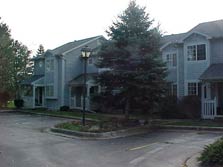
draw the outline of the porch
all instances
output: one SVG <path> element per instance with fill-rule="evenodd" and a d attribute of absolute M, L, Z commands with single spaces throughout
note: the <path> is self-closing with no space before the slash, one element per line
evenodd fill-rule
<path fill-rule="evenodd" d="M 69 82 L 69 107 L 72 109 L 83 109 L 83 102 L 84 88 L 83 79 L 83 75 L 79 75 L 79 76 L 75 78 Z M 86 91 L 86 99 L 85 97 L 86 103 L 86 110 L 87 110 L 91 111 L 92 109 L 91 97 L 95 94 L 99 92 L 99 88 L 100 88 L 94 81 L 93 77 L 98 74 L 87 74 Z"/>
<path fill-rule="evenodd" d="M 45 90 L 43 82 L 44 82 L 42 74 L 37 76 L 35 75 L 25 80 L 21 83 L 21 96 L 24 102 L 24 108 L 42 108 L 46 105 L 44 105 L 44 100 Z"/>
<path fill-rule="evenodd" d="M 223 117 L 223 64 L 213 64 L 201 75 L 200 79 L 202 80 L 202 89 L 201 93 L 202 95 L 201 99 L 202 105 L 201 110 L 202 108 L 201 115 L 202 113 L 201 117 L 204 119 L 214 119 L 218 117 Z"/>

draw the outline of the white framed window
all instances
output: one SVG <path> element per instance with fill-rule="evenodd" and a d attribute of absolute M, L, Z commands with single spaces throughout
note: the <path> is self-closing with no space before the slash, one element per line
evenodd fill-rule
<path fill-rule="evenodd" d="M 54 86 L 52 85 L 48 85 L 45 87 L 46 97 L 54 97 Z"/>
<path fill-rule="evenodd" d="M 188 86 L 187 84 L 188 88 L 188 95 L 196 95 L 200 97 L 201 95 L 201 83 L 197 82 L 188 82 Z"/>
<path fill-rule="evenodd" d="M 173 83 L 175 84 L 169 83 L 168 86 L 168 95 L 171 96 L 177 96 L 177 84 Z"/>
<path fill-rule="evenodd" d="M 88 64 L 90 65 L 94 63 L 93 60 L 93 58 L 91 57 L 89 58 L 88 59 Z"/>
<path fill-rule="evenodd" d="M 166 54 L 166 63 L 168 67 L 176 67 L 177 63 L 177 58 L 176 53 L 169 53 L 171 54 Z"/>
<path fill-rule="evenodd" d="M 47 60 L 46 61 L 46 72 L 52 72 L 54 69 L 54 60 L 53 59 L 49 59 Z"/>
<path fill-rule="evenodd" d="M 204 44 L 198 44 L 200 45 L 195 45 L 187 46 L 187 60 L 189 61 L 193 61 L 206 60 L 206 45 Z"/>

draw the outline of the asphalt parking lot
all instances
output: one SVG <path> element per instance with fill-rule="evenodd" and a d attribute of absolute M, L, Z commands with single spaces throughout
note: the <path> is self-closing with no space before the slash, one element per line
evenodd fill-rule
<path fill-rule="evenodd" d="M 45 132 L 45 129 L 61 122 L 67 121 L 67 119 L 49 117 L 14 113 L 0 113 L 0 167 L 82 167 L 132 167 L 136 166 L 143 167 L 180 167 L 187 158 L 202 150 L 203 146 L 214 141 L 218 138 L 222 136 L 222 133 L 187 131 L 167 131 L 169 130 L 152 132 L 146 134 L 116 139 L 98 140 L 91 140 L 73 139 L 55 135 Z"/>

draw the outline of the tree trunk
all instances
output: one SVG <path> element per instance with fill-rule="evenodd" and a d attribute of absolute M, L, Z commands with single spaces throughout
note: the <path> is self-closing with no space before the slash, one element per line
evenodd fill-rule
<path fill-rule="evenodd" d="M 130 102 L 129 98 L 127 98 L 125 106 L 125 119 L 127 119 L 128 121 L 129 117 L 129 112 L 130 106 Z"/>

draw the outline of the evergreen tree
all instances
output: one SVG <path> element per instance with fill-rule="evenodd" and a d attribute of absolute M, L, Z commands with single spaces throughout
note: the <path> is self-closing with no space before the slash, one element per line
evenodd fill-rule
<path fill-rule="evenodd" d="M 27 77 L 27 75 L 31 73 L 27 68 L 30 61 L 30 52 L 26 46 L 25 46 L 21 43 L 11 38 L 10 30 L 6 24 L 2 22 L 0 22 L 0 72 L 0 83 L 1 87 L 0 88 L 0 95 L 2 94 L 6 94 L 6 91 L 11 97 L 15 97 L 19 89 L 19 85 L 20 81 Z M 0 102 L 0 104 L 3 98 L 4 101 L 3 97 Z"/>
<path fill-rule="evenodd" d="M 37 52 L 37 56 L 38 56 L 42 55 L 45 51 L 44 46 L 41 44 L 40 44 L 38 49 Z"/>
<path fill-rule="evenodd" d="M 113 104 L 123 102 L 126 118 L 128 118 L 129 112 L 133 107 L 143 110 L 145 112 L 151 111 L 164 94 L 165 90 L 165 81 L 166 71 L 165 64 L 161 61 L 160 44 L 161 34 L 158 27 L 152 27 L 153 22 L 145 11 L 145 7 L 138 6 L 135 1 L 130 1 L 128 8 L 120 15 L 118 16 L 118 20 L 111 25 L 107 32 L 110 39 L 105 43 L 103 45 L 99 54 L 100 60 L 98 64 L 99 67 L 109 69 L 109 70 L 100 74 L 98 80 L 100 84 L 104 89 L 103 96 L 105 101 L 112 101 Z M 119 89 L 116 91 L 114 95 L 114 89 Z M 111 96 L 114 96 L 113 100 L 111 100 Z"/>

